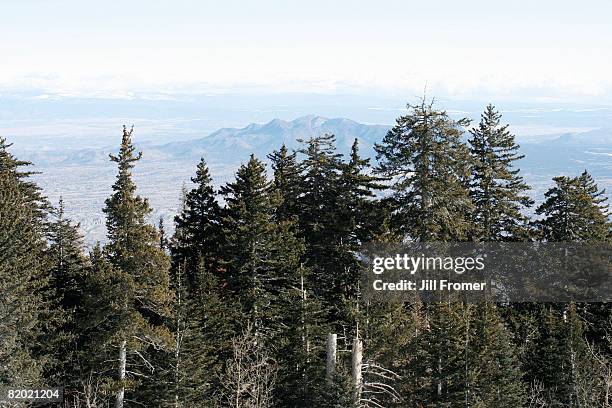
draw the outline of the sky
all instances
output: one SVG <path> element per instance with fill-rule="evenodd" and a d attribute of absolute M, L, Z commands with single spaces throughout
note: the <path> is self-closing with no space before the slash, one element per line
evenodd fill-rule
<path fill-rule="evenodd" d="M 328 0 L 222 0 L 124 1 L 41 0 L 0 1 L 0 94 L 35 91 L 36 97 L 70 96 L 170 98 L 179 94 L 211 94 L 227 92 L 304 92 L 370 94 L 396 94 L 426 92 L 462 98 L 488 98 L 539 101 L 575 101 L 612 105 L 612 1 L 604 0 L 565 1 L 535 0 L 492 1 Z"/>

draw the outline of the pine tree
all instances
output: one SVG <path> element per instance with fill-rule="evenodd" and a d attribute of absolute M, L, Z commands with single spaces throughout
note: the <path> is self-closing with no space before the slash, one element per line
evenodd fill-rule
<path fill-rule="evenodd" d="M 256 335 L 269 330 L 276 331 L 280 316 L 276 299 L 288 286 L 290 282 L 295 282 L 301 255 L 301 243 L 285 223 L 276 224 L 273 219 L 275 204 L 270 193 L 270 182 L 267 181 L 265 168 L 262 162 L 251 155 L 249 162 L 238 169 L 235 181 L 221 188 L 227 205 L 223 228 L 226 242 L 225 257 L 227 261 L 227 279 L 229 287 L 239 300 L 246 317 L 252 324 Z"/>
<path fill-rule="evenodd" d="M 534 203 L 525 193 L 529 188 L 519 174 L 520 170 L 514 166 L 523 156 L 518 154 L 519 147 L 515 142 L 514 137 L 508 129 L 508 125 L 500 125 L 501 115 L 495 109 L 493 105 L 488 105 L 482 115 L 478 127 L 470 130 L 469 146 L 473 164 L 470 186 L 470 196 L 474 204 L 472 219 L 475 227 L 474 238 L 481 241 L 496 241 L 525 238 L 527 234 L 528 218 L 520 212 Z"/>
<path fill-rule="evenodd" d="M 223 268 L 221 254 L 223 239 L 221 226 L 222 210 L 217 202 L 210 175 L 205 161 L 201 159 L 197 167 L 196 174 L 191 180 L 196 185 L 190 190 L 183 186 L 180 214 L 175 217 L 175 232 L 171 242 L 171 250 L 173 261 L 171 276 L 172 287 L 175 294 L 173 314 L 168 323 L 172 330 L 174 339 L 173 354 L 170 365 L 171 370 L 169 382 L 173 384 L 170 393 L 175 396 L 175 404 L 186 407 L 206 406 L 211 403 L 213 394 L 219 390 L 218 380 L 230 346 L 230 340 L 236 329 L 237 314 L 232 312 L 231 302 L 220 300 L 228 292 L 222 288 Z"/>
<path fill-rule="evenodd" d="M 300 164 L 302 176 L 300 187 L 300 229 L 305 238 L 308 252 L 306 257 L 314 260 L 323 261 L 322 253 L 338 244 L 337 232 L 330 228 L 330 222 L 337 213 L 340 196 L 341 174 L 343 165 L 340 154 L 336 150 L 334 135 L 327 134 L 322 136 L 311 138 L 302 142 L 305 146 L 298 151 L 305 156 Z"/>
<path fill-rule="evenodd" d="M 417 368 L 419 363 L 421 340 L 426 327 L 423 305 L 419 302 L 408 304 L 398 299 L 390 299 L 366 304 L 367 309 L 363 327 L 365 358 L 369 366 L 364 375 L 366 384 L 364 396 L 376 400 L 384 406 L 417 406 L 417 391 L 421 386 L 421 374 Z M 384 383 L 384 387 L 373 388 L 369 394 L 368 385 L 370 383 Z M 378 366 L 385 370 L 375 370 Z"/>
<path fill-rule="evenodd" d="M 302 176 L 300 191 L 299 226 L 306 245 L 305 266 L 312 271 L 309 284 L 315 289 L 315 296 L 320 297 L 327 307 L 330 321 L 335 321 L 338 325 L 337 330 L 341 330 L 342 320 L 347 314 L 345 302 L 356 295 L 357 283 L 355 278 L 356 270 L 356 261 L 354 255 L 349 252 L 351 248 L 347 231 L 352 232 L 352 228 L 341 223 L 349 221 L 341 215 L 348 206 L 342 206 L 343 192 L 342 172 L 344 167 L 341 156 L 336 151 L 334 135 L 324 135 L 303 141 L 304 147 L 298 151 L 305 156 L 300 164 Z"/>
<path fill-rule="evenodd" d="M 45 368 L 54 363 L 45 344 L 45 331 L 54 332 L 56 328 L 55 323 L 50 321 L 53 315 L 49 308 L 53 293 L 49 291 L 50 279 L 45 251 L 46 212 L 49 207 L 38 186 L 28 179 L 33 173 L 24 169 L 32 163 L 17 160 L 8 150 L 10 146 L 4 139 L 0 138 L 0 293 L 0 384 L 25 387 L 40 384 Z"/>
<path fill-rule="evenodd" d="M 315 314 L 320 312 L 316 305 L 316 300 L 306 296 L 307 271 L 299 265 L 304 251 L 302 240 L 296 237 L 295 219 L 275 220 L 279 203 L 276 191 L 267 180 L 264 165 L 252 156 L 248 163 L 240 167 L 236 175 L 236 180 L 221 188 L 227 205 L 224 223 L 225 241 L 227 245 L 224 258 L 227 262 L 227 277 L 228 287 L 238 302 L 243 313 L 242 326 L 252 325 L 253 335 L 268 345 L 266 353 L 280 363 L 277 384 L 277 401 L 280 406 L 305 406 L 311 399 L 312 385 L 318 377 L 312 375 L 313 363 L 320 360 L 316 355 L 315 336 L 320 335 L 316 326 L 317 318 Z M 303 400 L 299 402 L 298 396 L 303 396 Z"/>
<path fill-rule="evenodd" d="M 83 314 L 77 319 L 77 327 L 82 340 L 81 353 L 76 354 L 81 374 L 81 386 L 74 392 L 88 406 L 96 406 L 96 402 L 110 406 L 117 403 L 113 399 L 118 387 L 114 379 L 117 371 L 116 365 L 108 363 L 118 361 L 116 354 L 117 332 L 122 324 L 130 324 L 125 321 L 127 315 L 122 311 L 116 295 L 127 288 L 127 277 L 115 269 L 108 259 L 108 255 L 98 242 L 89 253 L 89 260 L 91 267 L 91 272 L 84 288 Z"/>
<path fill-rule="evenodd" d="M 219 381 L 226 360 L 230 357 L 231 339 L 238 329 L 239 314 L 232 308 L 232 304 L 223 299 L 223 293 L 219 281 L 215 275 L 202 270 L 197 273 L 198 281 L 188 289 L 187 280 L 181 264 L 171 272 L 171 286 L 175 295 L 172 313 L 166 320 L 166 325 L 172 331 L 173 343 L 166 353 L 158 353 L 156 375 L 158 384 L 152 384 L 150 403 L 159 406 L 194 408 L 212 406 L 214 396 L 221 388 Z"/>
<path fill-rule="evenodd" d="M 220 266 L 219 254 L 221 239 L 221 209 L 217 202 L 208 168 L 205 162 L 202 158 L 197 167 L 196 175 L 191 180 L 196 186 L 186 193 L 181 213 L 175 217 L 176 232 L 172 242 L 172 254 L 175 266 L 179 263 L 183 265 L 188 287 L 193 286 L 198 278 L 194 275 L 201 269 L 217 273 Z"/>
<path fill-rule="evenodd" d="M 468 331 L 468 341 L 466 345 L 466 365 L 467 373 L 466 396 L 467 406 L 484 408 L 490 407 L 510 408 L 524 406 L 526 395 L 519 362 L 510 333 L 503 323 L 495 305 L 488 303 L 484 303 L 475 306 L 475 310 L 471 313 Z"/>
<path fill-rule="evenodd" d="M 438 407 L 448 407 L 465 406 L 467 375 L 465 361 L 466 351 L 467 321 L 466 317 L 467 307 L 458 303 L 436 303 L 429 306 L 427 313 L 428 329 L 422 333 L 419 348 L 419 355 L 416 362 L 418 383 L 419 389 L 416 395 L 420 397 L 420 403 L 425 406 Z"/>
<path fill-rule="evenodd" d="M 598 242 L 610 240 L 612 225 L 609 220 L 608 206 L 604 204 L 606 200 L 603 196 L 603 191 L 599 191 L 591 176 L 585 171 L 581 176 L 572 178 L 563 176 L 553 178 L 555 185 L 545 193 L 546 201 L 536 209 L 536 214 L 545 216 L 537 223 L 544 239 L 548 241 Z"/>
<path fill-rule="evenodd" d="M 54 290 L 57 297 L 55 305 L 62 320 L 57 334 L 51 340 L 58 364 L 54 369 L 56 383 L 66 384 L 66 398 L 74 400 L 80 391 L 84 374 L 82 368 L 81 362 L 83 358 L 82 349 L 84 345 L 84 337 L 81 332 L 80 320 L 86 319 L 87 311 L 84 307 L 90 269 L 89 262 L 83 251 L 84 246 L 82 237 L 79 231 L 79 226 L 71 223 L 65 216 L 63 200 L 61 198 L 56 213 L 56 218 L 50 223 L 48 237 L 50 245 L 47 253 L 50 259 L 50 269 Z"/>
<path fill-rule="evenodd" d="M 383 189 L 380 178 L 370 174 L 370 159 L 365 159 L 360 156 L 358 139 L 355 139 L 352 145 L 349 161 L 343 165 L 340 182 L 342 195 L 340 205 L 341 218 L 335 221 L 345 229 L 342 240 L 354 250 L 361 244 L 372 240 L 374 236 L 381 232 L 381 226 L 386 215 L 379 204 L 375 199 L 376 192 Z"/>
<path fill-rule="evenodd" d="M 276 402 L 279 407 L 304 408 L 320 405 L 322 392 L 328 389 L 323 372 L 325 364 L 325 343 L 327 334 L 331 331 L 329 324 L 325 320 L 324 306 L 309 286 L 309 271 L 300 265 L 299 272 L 299 281 L 290 285 L 279 298 L 283 317 L 282 322 L 285 328 L 275 340 L 279 367 L 277 386 L 275 390 Z"/>
<path fill-rule="evenodd" d="M 603 190 L 599 190 L 593 179 L 585 170 L 580 176 L 572 178 L 568 177 L 554 177 L 555 185 L 545 193 L 546 201 L 536 209 L 536 213 L 545 217 L 536 223 L 544 239 L 548 241 L 581 242 L 591 245 L 598 245 L 603 242 L 609 242 L 612 235 L 612 222 L 610 222 L 610 213 Z M 578 309 L 582 317 L 588 319 L 589 324 L 585 330 L 585 335 L 598 347 L 608 350 L 608 344 L 605 339 L 606 325 L 610 318 L 611 311 L 608 303 L 586 303 L 578 305 Z M 594 246 L 591 252 L 600 253 L 599 248 Z"/>
<path fill-rule="evenodd" d="M 60 299 L 62 309 L 69 314 L 75 313 L 82 303 L 83 297 L 83 289 L 82 285 L 88 272 L 88 262 L 83 251 L 84 245 L 82 236 L 79 230 L 79 225 L 74 225 L 65 215 L 63 199 L 60 198 L 55 220 L 50 224 L 48 237 L 50 242 L 48 254 L 52 261 L 51 270 L 55 287 Z"/>
<path fill-rule="evenodd" d="M 469 153 L 467 148 L 462 142 L 463 128 L 469 124 L 468 119 L 452 120 L 446 112 L 435 109 L 423 99 L 421 104 L 414 106 L 408 105 L 409 113 L 398 118 L 395 125 L 383 139 L 382 143 L 374 145 L 379 163 L 377 170 L 380 174 L 393 179 L 392 194 L 395 204 L 393 223 L 408 238 L 421 241 L 431 241 L 466 240 L 472 223 L 468 219 L 472 205 L 468 195 L 467 182 L 469 171 Z"/>
<path fill-rule="evenodd" d="M 113 193 L 106 201 L 104 212 L 107 217 L 108 243 L 105 247 L 105 253 L 115 275 L 109 277 L 112 285 L 108 289 L 115 291 L 113 299 L 113 318 L 115 325 L 113 332 L 112 343 L 118 350 L 117 384 L 116 407 L 123 407 L 130 372 L 138 373 L 137 365 L 146 366 L 150 364 L 146 357 L 146 352 L 163 348 L 170 344 L 170 333 L 162 324 L 162 317 L 168 314 L 172 295 L 168 286 L 169 259 L 159 247 L 159 237 L 155 228 L 146 222 L 151 210 L 147 200 L 137 195 L 131 172 L 134 165 L 141 157 L 141 152 L 137 156 L 131 140 L 133 129 L 128 131 L 125 126 L 119 154 L 109 156 L 118 166 L 118 174 L 113 189 Z M 137 364 L 129 371 L 127 367 L 134 363 L 134 358 Z"/>
<path fill-rule="evenodd" d="M 209 406 L 215 395 L 221 388 L 220 380 L 226 361 L 230 358 L 231 344 L 232 337 L 240 330 L 238 326 L 240 315 L 225 298 L 229 294 L 224 292 L 219 280 L 214 274 L 204 271 L 200 271 L 198 284 L 194 293 L 186 294 L 183 310 L 184 323 L 181 338 L 181 357 L 179 375 L 179 389 L 182 393 L 183 406 L 196 408 L 204 406 Z"/>
<path fill-rule="evenodd" d="M 540 315 L 538 336 L 528 353 L 527 376 L 527 381 L 540 384 L 543 389 L 543 396 L 549 406 L 558 407 L 571 407 L 590 406 L 578 403 L 580 399 L 584 400 L 584 390 L 594 389 L 593 381 L 597 381 L 592 374 L 592 362 L 584 336 L 584 323 L 576 311 L 575 305 L 569 304 L 560 314 L 551 307 L 543 307 Z"/>
<path fill-rule="evenodd" d="M 268 157 L 270 159 L 273 172 L 273 189 L 280 195 L 279 200 L 278 207 L 275 212 L 275 219 L 281 221 L 288 221 L 298 216 L 298 204 L 300 192 L 300 179 L 301 181 L 300 169 L 296 159 L 296 153 L 289 153 L 284 143 L 281 148 L 277 151 L 272 152 Z"/>
<path fill-rule="evenodd" d="M 587 219 L 590 218 L 590 222 L 587 222 L 586 231 L 590 231 L 591 238 L 588 240 L 597 241 L 608 241 L 612 240 L 612 223 L 610 220 L 612 213 L 609 209 L 609 205 L 605 203 L 609 200 L 605 195 L 605 190 L 600 190 L 591 175 L 585 170 L 578 178 L 579 184 L 586 194 L 588 194 L 591 200 L 590 205 L 585 209 L 587 213 Z"/>

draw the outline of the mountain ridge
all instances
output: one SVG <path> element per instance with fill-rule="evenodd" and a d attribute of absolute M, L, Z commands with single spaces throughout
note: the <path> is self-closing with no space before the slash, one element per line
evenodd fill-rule
<path fill-rule="evenodd" d="M 381 141 L 391 125 L 365 124 L 346 118 L 329 118 L 312 114 L 298 117 L 292 120 L 274 119 L 264 123 L 250 123 L 243 127 L 229 127 L 221 128 L 205 136 L 187 141 L 179 141 L 156 145 L 148 143 L 136 144 L 136 148 L 143 151 L 146 162 L 175 161 L 197 161 L 201 156 L 211 163 L 233 165 L 247 160 L 251 153 L 265 161 L 268 154 L 284 145 L 291 150 L 299 149 L 299 140 L 321 135 L 327 133 L 335 135 L 338 151 L 343 154 L 348 154 L 354 139 L 358 139 L 362 156 L 371 158 L 375 157 L 374 145 Z M 526 157 L 521 162 L 521 167 L 527 170 L 558 172 L 576 171 L 580 167 L 592 167 L 589 171 L 598 172 L 612 171 L 612 160 L 608 159 L 612 150 L 612 129 L 603 128 L 581 133 L 563 133 L 552 139 L 539 142 L 521 143 L 522 152 Z M 59 165 L 72 166 L 103 165 L 108 162 L 108 154 L 117 149 L 108 149 L 85 148 L 86 149 L 48 149 L 17 152 L 21 157 L 34 162 L 37 166 L 46 167 Z"/>
<path fill-rule="evenodd" d="M 233 149 L 233 153 L 253 153 L 257 156 L 265 157 L 269 153 L 284 144 L 290 149 L 296 149 L 299 144 L 298 140 L 321 135 L 327 133 L 335 135 L 339 150 L 343 153 L 347 153 L 356 137 L 359 141 L 362 149 L 367 156 L 372 156 L 374 143 L 379 142 L 390 127 L 383 125 L 364 124 L 345 118 L 330 118 L 314 115 L 305 115 L 290 121 L 275 119 L 263 124 L 252 123 L 242 128 L 222 128 L 204 137 L 189 141 L 167 143 L 160 148 L 174 155 L 196 156 L 199 154 L 210 157 L 214 153 L 221 153 L 227 149 Z"/>

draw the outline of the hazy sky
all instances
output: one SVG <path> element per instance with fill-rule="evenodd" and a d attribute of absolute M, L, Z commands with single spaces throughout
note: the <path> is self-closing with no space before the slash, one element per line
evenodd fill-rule
<path fill-rule="evenodd" d="M 53 94 L 117 96 L 171 94 L 185 92 L 208 93 L 239 90 L 268 91 L 309 91 L 339 93 L 397 93 L 422 90 L 425 84 L 432 92 L 463 97 L 494 95 L 499 98 L 549 100 L 578 100 L 612 103 L 612 0 L 563 1 L 533 0 L 482 1 L 336 0 L 274 0 L 166 1 L 0 0 L 0 93 L 34 89 Z"/>

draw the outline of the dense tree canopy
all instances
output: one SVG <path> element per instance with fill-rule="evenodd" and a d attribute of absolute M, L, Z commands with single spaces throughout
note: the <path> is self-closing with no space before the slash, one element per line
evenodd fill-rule
<path fill-rule="evenodd" d="M 197 163 L 191 185 L 185 185 L 174 225 L 152 224 L 149 200 L 138 195 L 133 173 L 141 156 L 134 148 L 131 129 L 124 128 L 119 153 L 110 157 L 118 172 L 104 208 L 108 237 L 87 251 L 78 226 L 67 219 L 64 201 L 53 209 L 32 179 L 27 163 L 14 158 L 6 141 L 0 138 L 0 386 L 66 385 L 64 407 L 249 407 L 415 407 L 589 407 L 609 407 L 612 329 L 609 304 L 495 304 L 491 303 L 376 301 L 365 298 L 361 287 L 362 245 L 372 242 L 485 241 L 531 240 L 594 243 L 611 242 L 611 223 L 606 198 L 589 173 L 556 177 L 532 217 L 527 211 L 533 202 L 517 165 L 522 156 L 510 130 L 492 104 L 487 106 L 478 125 L 468 130 L 468 119 L 456 119 L 424 100 L 409 109 L 375 147 L 378 164 L 361 155 L 357 139 L 346 157 L 338 151 L 334 135 L 312 135 L 294 152 L 283 146 L 269 155 L 270 166 L 253 156 L 238 168 L 233 179 L 217 188 L 203 159 Z"/>

